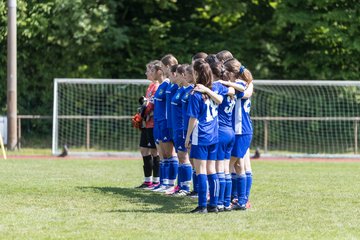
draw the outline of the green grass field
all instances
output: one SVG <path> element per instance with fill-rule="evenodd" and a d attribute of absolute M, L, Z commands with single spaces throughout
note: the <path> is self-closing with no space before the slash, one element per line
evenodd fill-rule
<path fill-rule="evenodd" d="M 360 239 L 360 163 L 301 163 L 253 161 L 254 183 L 251 199 L 252 207 L 249 211 L 201 215 L 194 215 L 186 213 L 196 206 L 196 200 L 187 198 L 176 198 L 134 189 L 141 182 L 142 166 L 141 161 L 51 160 L 0 160 L 0 239 L 183 239 Z"/>

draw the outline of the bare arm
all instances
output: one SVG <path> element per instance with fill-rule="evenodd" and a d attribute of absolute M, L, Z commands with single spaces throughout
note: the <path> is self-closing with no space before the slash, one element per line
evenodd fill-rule
<path fill-rule="evenodd" d="M 190 148 L 190 137 L 192 133 L 194 128 L 195 128 L 196 122 L 197 119 L 195 118 L 190 117 L 189 120 L 188 128 L 185 142 L 185 146 L 186 148 Z"/>
<path fill-rule="evenodd" d="M 241 98 L 246 99 L 247 99 L 251 97 L 253 93 L 253 83 L 251 82 L 248 87 L 244 92 L 244 96 Z"/>
<path fill-rule="evenodd" d="M 232 87 L 228 87 L 228 94 L 226 95 L 230 96 L 234 96 L 235 94 L 235 89 Z"/>
<path fill-rule="evenodd" d="M 220 95 L 214 92 L 210 89 L 201 84 L 197 84 L 195 88 L 194 87 L 194 91 L 199 91 L 197 92 L 205 93 L 217 104 L 221 104 L 223 100 L 223 97 Z"/>
<path fill-rule="evenodd" d="M 241 85 L 234 82 L 220 80 L 220 83 L 226 86 L 231 87 L 240 92 L 244 92 L 245 88 L 245 87 Z M 245 84 L 247 83 L 245 82 L 244 82 Z"/>

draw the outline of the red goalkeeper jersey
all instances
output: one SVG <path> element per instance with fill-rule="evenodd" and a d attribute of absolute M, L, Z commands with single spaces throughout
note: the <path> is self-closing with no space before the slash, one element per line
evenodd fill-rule
<path fill-rule="evenodd" d="M 154 98 L 153 100 L 156 90 L 158 89 L 159 83 L 157 82 L 151 82 L 146 91 L 146 95 L 145 96 L 148 101 L 147 106 L 145 110 L 145 128 L 154 128 L 154 121 L 153 117 L 154 105 Z"/>

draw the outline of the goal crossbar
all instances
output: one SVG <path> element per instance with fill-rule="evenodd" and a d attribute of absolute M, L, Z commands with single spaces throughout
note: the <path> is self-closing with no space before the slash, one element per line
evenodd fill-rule
<path fill-rule="evenodd" d="M 318 154 L 313 148 L 309 149 L 299 150 L 296 145 L 308 144 L 309 138 L 304 135 L 307 131 L 311 138 L 321 133 L 317 138 L 328 144 L 334 141 L 340 145 L 339 150 L 346 152 L 345 155 L 358 156 L 358 146 L 360 115 L 358 111 L 360 104 L 360 81 L 298 80 L 254 80 L 254 86 L 255 92 L 253 97 L 252 116 L 254 123 L 254 139 L 252 147 L 260 147 L 269 153 L 276 149 L 285 149 L 293 139 L 302 138 L 289 147 L 289 152 L 307 156 L 340 156 L 344 154 L 324 154 L 331 146 L 321 146 Z M 76 149 L 86 152 L 91 147 L 94 128 L 103 126 L 98 121 L 123 121 L 121 127 L 128 130 L 132 113 L 136 111 L 137 98 L 144 94 L 144 89 L 151 81 L 143 79 L 95 79 L 55 78 L 54 82 L 53 131 L 52 154 L 59 154 L 59 148 L 64 141 L 69 141 L 69 139 L 59 141 L 59 122 L 70 121 L 85 121 L 80 127 L 86 129 L 80 134 L 87 135 L 83 138 L 86 143 Z M 82 85 L 86 85 L 85 90 L 101 85 L 121 86 L 127 97 L 122 103 L 132 110 L 127 110 L 127 114 L 114 115 L 108 114 L 87 114 L 82 111 L 78 112 L 59 112 L 59 103 L 64 97 L 70 99 L 79 99 L 75 90 L 74 97 L 65 95 L 58 87 L 63 85 L 72 86 L 78 85 L 80 90 Z M 138 132 L 124 132 L 124 142 L 137 141 Z M 89 154 L 94 155 L 99 154 L 112 156 L 117 152 L 123 152 L 124 149 L 112 149 L 111 151 L 101 150 Z M 134 143 L 128 148 L 136 150 L 138 142 Z M 100 112 L 102 107 L 101 102 L 95 104 Z M 312 138 L 314 147 L 320 143 Z M 311 113 L 314 106 L 317 110 L 316 114 Z M 347 114 L 342 114 L 339 108 L 346 108 L 342 112 Z M 70 127 L 74 131 L 78 131 L 76 127 Z M 347 136 L 339 135 L 343 131 Z M 346 97 L 351 95 L 350 102 Z M 81 154 L 73 151 L 73 155 Z M 64 107 L 69 104 L 63 103 Z M 310 101 L 320 101 L 313 103 Z M 104 95 L 104 99 L 108 96 Z M 262 110 L 263 105 L 265 110 Z"/>

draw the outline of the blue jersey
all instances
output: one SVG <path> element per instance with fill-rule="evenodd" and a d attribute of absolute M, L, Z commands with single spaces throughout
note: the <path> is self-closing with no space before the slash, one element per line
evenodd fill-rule
<path fill-rule="evenodd" d="M 236 95 L 236 101 L 234 110 L 233 115 L 233 128 L 235 132 L 236 135 L 243 135 L 252 134 L 253 132 L 252 122 L 250 116 L 251 101 L 249 97 L 249 99 L 243 99 L 244 93 L 239 91 Z M 241 83 L 237 83 L 244 86 L 245 84 Z"/>
<path fill-rule="evenodd" d="M 154 96 L 154 121 L 160 122 L 158 121 L 166 120 L 166 96 L 165 91 L 169 84 L 169 80 L 167 79 L 160 84 Z"/>
<path fill-rule="evenodd" d="M 188 128 L 189 116 L 187 115 L 188 105 L 189 98 L 190 94 L 194 87 L 193 85 L 188 85 L 190 86 L 185 87 L 182 99 L 182 108 L 183 124 L 184 122 L 183 128 L 186 136 L 186 134 Z"/>
<path fill-rule="evenodd" d="M 169 83 L 169 84 L 166 89 L 166 111 L 167 127 L 169 128 L 173 128 L 172 124 L 173 122 L 172 116 L 171 113 L 171 104 L 172 98 L 178 89 L 178 85 L 173 83 Z"/>
<path fill-rule="evenodd" d="M 218 105 L 213 102 L 210 98 L 204 100 L 201 93 L 195 91 L 189 98 L 188 112 L 188 116 L 197 119 L 192 135 L 191 144 L 196 145 L 207 146 L 218 143 L 218 124 L 217 111 Z"/>
<path fill-rule="evenodd" d="M 212 87 L 212 91 L 224 97 L 225 96 L 228 94 L 228 88 L 221 84 L 220 82 L 216 81 L 214 81 Z"/>
<path fill-rule="evenodd" d="M 233 126 L 232 122 L 234 121 L 232 119 L 233 111 L 236 101 L 236 96 L 225 96 L 221 104 L 220 104 L 218 109 L 219 125 L 220 128 L 232 128 Z"/>
<path fill-rule="evenodd" d="M 216 90 L 217 88 L 218 90 L 218 94 L 222 95 L 223 96 L 223 100 L 218 109 L 219 127 L 233 128 L 232 127 L 232 112 L 235 105 L 235 97 L 233 97 L 227 96 L 228 92 L 228 88 L 224 86 L 219 82 L 214 82 L 213 87 L 213 92 L 214 90 L 214 85 Z"/>
<path fill-rule="evenodd" d="M 183 125 L 184 125 L 182 113 L 182 98 L 185 91 L 185 87 L 180 87 L 182 88 L 178 88 L 178 89 L 172 98 L 171 105 L 171 117 L 173 121 L 173 125 L 172 125 L 174 130 L 183 130 Z"/>

